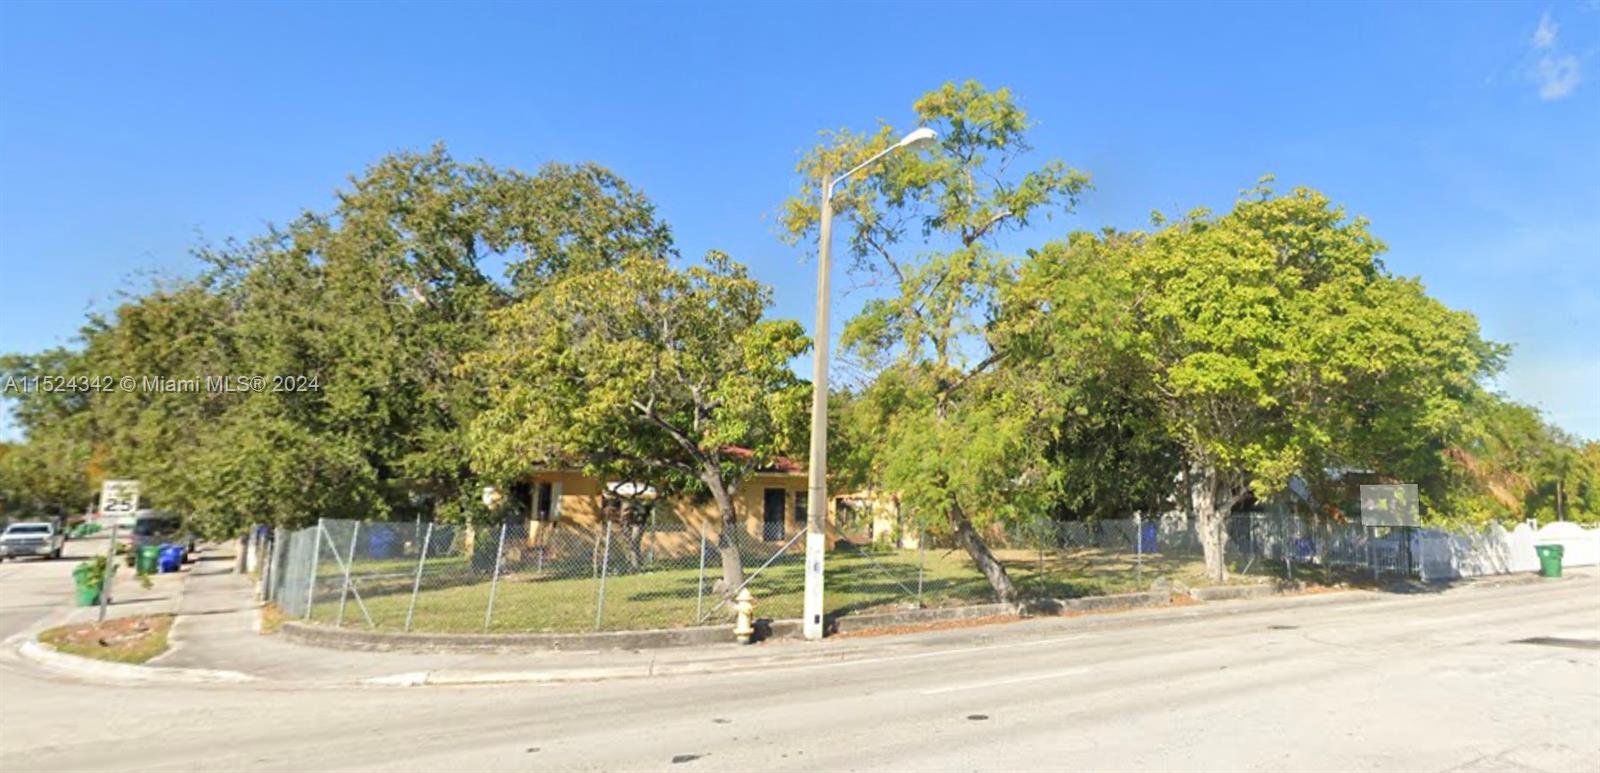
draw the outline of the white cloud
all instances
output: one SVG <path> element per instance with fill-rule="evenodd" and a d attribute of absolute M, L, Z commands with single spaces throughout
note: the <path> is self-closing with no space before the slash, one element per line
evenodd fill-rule
<path fill-rule="evenodd" d="M 1533 35 L 1532 44 L 1535 49 L 1547 49 L 1553 47 L 1557 40 L 1559 27 L 1553 20 L 1547 10 L 1542 14 L 1538 25 Z"/>
<path fill-rule="evenodd" d="M 1538 56 L 1530 65 L 1528 75 L 1537 86 L 1539 97 L 1547 101 L 1561 99 L 1571 94 L 1582 80 L 1581 63 L 1578 57 L 1563 50 L 1559 40 L 1559 26 L 1547 11 L 1541 14 L 1539 22 L 1530 39 L 1531 50 Z"/>
<path fill-rule="evenodd" d="M 1576 55 L 1566 54 L 1558 56 L 1545 56 L 1540 58 L 1535 68 L 1535 79 L 1538 84 L 1540 98 L 1546 100 L 1560 99 L 1571 94 L 1581 80 L 1580 63 Z"/>

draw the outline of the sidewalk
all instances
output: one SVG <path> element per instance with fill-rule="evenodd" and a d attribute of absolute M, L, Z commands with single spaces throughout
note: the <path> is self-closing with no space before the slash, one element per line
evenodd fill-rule
<path fill-rule="evenodd" d="M 171 573 L 147 575 L 152 585 L 148 589 L 141 586 L 132 570 L 119 562 L 113 578 L 111 600 L 107 607 L 107 618 L 177 613 L 187 580 L 193 570 Z M 99 615 L 99 605 L 85 607 L 72 606 L 51 625 L 69 625 L 95 622 Z M 202 561 L 191 565 L 196 568 L 206 562 Z"/>
<path fill-rule="evenodd" d="M 314 685 L 372 684 L 377 685 L 460 684 L 487 682 L 555 682 L 719 672 L 786 665 L 843 663 L 917 656 L 933 652 L 986 646 L 996 640 L 1058 633 L 1064 628 L 1136 623 L 1143 620 L 1192 618 L 1199 606 L 1070 618 L 1052 618 L 892 636 L 834 638 L 818 643 L 778 639 L 748 646 L 726 644 L 642 650 L 568 650 L 454 653 L 347 651 L 302 645 L 256 631 L 258 608 L 248 576 L 233 574 L 231 560 L 211 560 L 194 565 L 184 589 L 171 638 L 173 648 L 148 664 L 159 668 L 237 672 L 259 680 Z M 1315 597 L 1256 602 L 1249 608 L 1265 610 L 1285 603 L 1327 603 L 1336 595 L 1347 602 L 1370 594 L 1327 594 Z"/>
<path fill-rule="evenodd" d="M 233 562 L 216 551 L 190 569 L 177 606 L 178 618 L 171 635 L 172 649 L 148 664 L 171 674 L 213 672 L 234 677 L 306 687 L 349 685 L 398 686 L 522 682 L 558 682 L 724 672 L 783 666 L 821 667 L 926 657 L 979 648 L 1048 644 L 1072 633 L 1114 627 L 1130 629 L 1152 625 L 1178 624 L 1199 617 L 1260 614 L 1312 605 L 1394 603 L 1405 597 L 1359 590 L 1248 601 L 1231 601 L 1072 617 L 1044 617 L 1006 623 L 886 636 L 846 636 L 818 642 L 774 640 L 748 646 L 727 644 L 643 650 L 567 650 L 461 653 L 387 652 L 335 650 L 299 644 L 256 632 L 258 610 L 249 576 L 232 573 Z"/>

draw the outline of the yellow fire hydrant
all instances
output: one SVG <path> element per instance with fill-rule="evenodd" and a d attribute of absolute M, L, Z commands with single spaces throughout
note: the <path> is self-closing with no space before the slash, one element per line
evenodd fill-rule
<path fill-rule="evenodd" d="M 735 607 L 737 614 L 734 632 L 737 642 L 741 644 L 749 644 L 755 631 L 753 625 L 753 597 L 748 588 L 744 588 L 737 594 Z"/>

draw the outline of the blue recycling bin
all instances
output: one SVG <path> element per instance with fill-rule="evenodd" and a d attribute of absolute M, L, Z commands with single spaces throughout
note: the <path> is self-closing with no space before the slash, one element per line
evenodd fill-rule
<path fill-rule="evenodd" d="M 1157 525 L 1154 523 L 1144 523 L 1140 531 L 1139 540 L 1139 544 L 1140 552 L 1147 553 L 1153 553 L 1158 552 L 1157 541 Z"/>
<path fill-rule="evenodd" d="M 1295 556 L 1297 560 L 1308 561 L 1315 555 L 1315 542 L 1310 538 L 1303 537 L 1295 539 Z"/>
<path fill-rule="evenodd" d="M 368 557 L 372 559 L 381 559 L 392 558 L 399 555 L 400 549 L 399 537 L 391 529 L 380 527 L 374 527 L 368 538 Z"/>
<path fill-rule="evenodd" d="M 183 561 L 184 548 L 182 545 L 162 544 L 158 556 L 158 572 L 167 573 L 180 571 Z"/>

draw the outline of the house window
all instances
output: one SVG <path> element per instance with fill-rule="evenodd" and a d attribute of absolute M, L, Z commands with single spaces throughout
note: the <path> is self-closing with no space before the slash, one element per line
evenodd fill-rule
<path fill-rule="evenodd" d="M 784 489 L 774 488 L 764 489 L 762 532 L 762 539 L 766 541 L 775 541 L 782 540 L 784 536 L 785 518 L 785 506 L 787 498 L 787 493 Z"/>
<path fill-rule="evenodd" d="M 554 521 L 558 513 L 556 484 L 549 482 L 541 482 L 536 485 L 536 498 L 534 510 L 536 520 L 543 522 Z"/>
<path fill-rule="evenodd" d="M 794 507 L 793 514 L 794 524 L 797 531 L 806 527 L 808 516 L 807 506 L 808 498 L 808 492 L 796 492 L 794 496 Z"/>
<path fill-rule="evenodd" d="M 519 482 L 511 485 L 508 496 L 502 503 L 502 521 L 513 528 L 525 529 L 529 514 L 526 504 L 532 499 L 532 488 L 527 482 Z"/>

